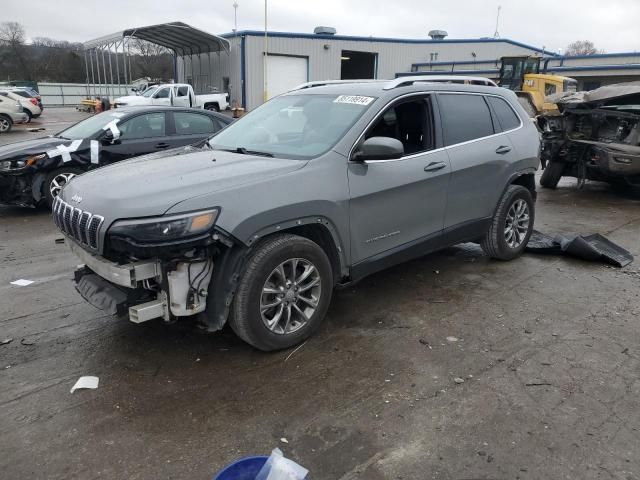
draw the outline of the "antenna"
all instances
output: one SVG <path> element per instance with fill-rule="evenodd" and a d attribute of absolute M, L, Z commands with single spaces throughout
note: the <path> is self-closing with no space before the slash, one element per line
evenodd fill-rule
<path fill-rule="evenodd" d="M 234 1 L 233 5 L 234 11 L 234 30 L 233 28 L 234 35 L 237 31 L 237 10 L 239 5 L 237 1 Z"/>
<path fill-rule="evenodd" d="M 496 24 L 494 35 L 494 38 L 498 39 L 499 37 L 500 39 L 499 28 L 499 20 L 500 16 L 501 6 L 499 5 L 497 9 Z"/>

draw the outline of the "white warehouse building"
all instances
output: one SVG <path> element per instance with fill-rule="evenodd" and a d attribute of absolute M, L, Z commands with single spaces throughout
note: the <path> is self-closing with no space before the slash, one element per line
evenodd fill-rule
<path fill-rule="evenodd" d="M 442 62 L 481 59 L 494 59 L 508 55 L 546 54 L 542 49 L 506 39 L 401 39 L 347 36 L 324 33 L 307 34 L 303 33 L 267 32 L 267 97 L 271 98 L 307 81 L 338 79 L 391 79 L 402 73 L 411 71 L 412 65 L 427 61 Z M 220 52 L 212 53 L 204 60 L 195 56 L 184 56 L 177 59 L 177 80 L 198 86 L 197 90 L 206 90 L 205 85 L 229 92 L 231 101 L 252 110 L 264 101 L 264 66 L 265 36 L 264 31 L 240 31 L 236 33 L 220 35 L 229 42 L 229 53 Z M 315 29 L 325 33 L 329 29 Z"/>

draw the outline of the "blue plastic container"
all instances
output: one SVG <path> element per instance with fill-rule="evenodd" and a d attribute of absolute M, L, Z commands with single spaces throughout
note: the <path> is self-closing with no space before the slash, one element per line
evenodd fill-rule
<path fill-rule="evenodd" d="M 255 480 L 256 477 L 260 470 L 266 462 L 268 458 L 267 456 L 251 456 L 242 458 L 226 466 L 220 471 L 216 475 L 213 480 Z"/>

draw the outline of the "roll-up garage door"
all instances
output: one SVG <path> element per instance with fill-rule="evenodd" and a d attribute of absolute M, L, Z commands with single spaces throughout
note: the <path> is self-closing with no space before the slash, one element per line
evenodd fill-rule
<path fill-rule="evenodd" d="M 308 81 L 308 57 L 298 57 L 278 55 L 268 55 L 267 60 L 267 83 L 268 97 L 271 98 L 281 94 L 299 85 Z"/>

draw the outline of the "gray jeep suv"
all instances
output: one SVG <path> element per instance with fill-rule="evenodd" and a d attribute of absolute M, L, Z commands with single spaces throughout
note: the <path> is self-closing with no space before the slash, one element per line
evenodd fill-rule
<path fill-rule="evenodd" d="M 261 350 L 285 349 L 305 339 L 318 328 L 329 307 L 333 289 L 390 266 L 460 242 L 478 242 L 490 257 L 510 261 L 522 253 L 534 226 L 535 172 L 538 166 L 539 134 L 512 91 L 490 86 L 434 82 L 418 77 L 391 81 L 311 83 L 274 98 L 209 139 L 206 148 L 187 147 L 141 157 L 78 176 L 63 189 L 52 210 L 55 221 L 84 265 L 75 272 L 76 288 L 87 301 L 114 314 L 127 314 L 134 323 L 162 317 L 166 322 L 193 315 L 210 331 L 220 330 L 227 321 L 241 338 Z"/>

